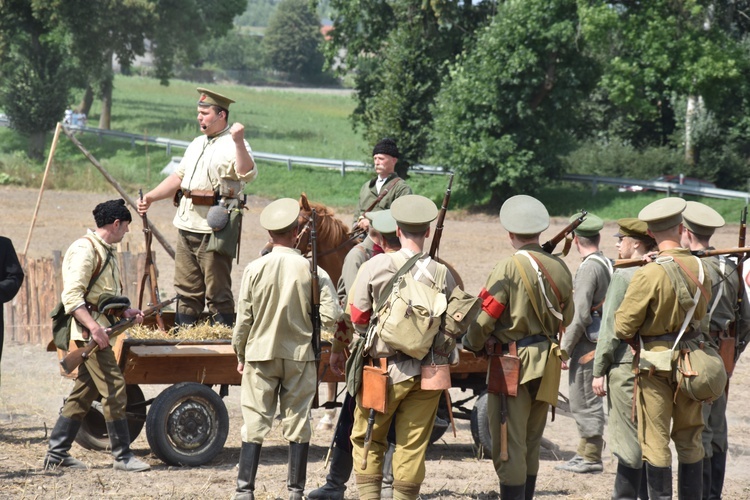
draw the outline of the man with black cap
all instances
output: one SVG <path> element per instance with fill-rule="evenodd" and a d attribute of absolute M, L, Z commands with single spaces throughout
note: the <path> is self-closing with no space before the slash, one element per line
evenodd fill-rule
<path fill-rule="evenodd" d="M 366 230 L 370 228 L 370 221 L 363 215 L 367 212 L 389 209 L 395 199 L 412 193 L 411 189 L 395 172 L 395 167 L 400 156 L 395 140 L 388 138 L 384 138 L 373 147 L 373 161 L 377 177 L 364 183 L 360 191 L 357 211 L 354 217 L 354 226 Z"/>
<path fill-rule="evenodd" d="M 272 426 L 275 409 L 280 403 L 283 438 L 289 441 L 288 486 L 290 500 L 302 499 L 306 480 L 306 471 L 311 429 L 309 414 L 317 386 L 315 355 L 312 346 L 312 280 L 309 262 L 295 247 L 298 230 L 299 205 L 297 199 L 283 198 L 270 203 L 260 215 L 260 225 L 268 231 L 272 244 L 272 251 L 248 264 L 243 275 L 238 301 L 238 315 L 233 334 L 232 344 L 238 359 L 237 371 L 242 375 L 242 392 L 241 399 L 243 419 L 242 443 L 235 499 L 253 499 L 262 443 Z M 320 315 L 323 328 L 331 328 L 339 318 L 341 312 L 333 285 L 327 273 L 319 268 Z"/>
<path fill-rule="evenodd" d="M 718 347 L 721 342 L 730 342 L 732 352 L 736 343 L 743 350 L 750 335 L 750 304 L 745 296 L 741 302 L 741 310 L 736 312 L 740 282 L 742 278 L 738 276 L 736 264 L 726 256 L 722 255 L 702 259 L 713 284 L 711 302 L 708 306 L 707 326 L 704 321 L 703 332 L 709 336 L 709 341 Z M 705 425 L 702 436 L 704 450 L 703 469 L 703 500 L 721 499 L 723 486 L 728 445 L 726 411 L 727 405 L 727 396 L 724 392 L 720 397 L 709 404 L 703 404 L 703 417 Z M 710 240 L 715 230 L 726 225 L 723 217 L 711 207 L 695 201 L 688 201 L 683 216 L 685 230 L 682 234 L 682 246 L 692 251 L 711 250 Z M 739 339 L 729 338 L 728 333 L 733 323 L 740 328 L 735 332 Z M 728 375 L 732 374 L 728 367 Z"/>
<path fill-rule="evenodd" d="M 604 471 L 601 458 L 603 446 L 604 413 L 602 400 L 594 394 L 592 387 L 593 375 L 593 360 L 601 322 L 601 316 L 604 299 L 613 271 L 612 262 L 599 250 L 600 232 L 603 227 L 602 219 L 593 214 L 588 214 L 585 220 L 574 230 L 573 243 L 582 259 L 582 262 L 576 273 L 573 286 L 574 290 L 575 315 L 571 324 L 567 327 L 560 344 L 562 349 L 569 357 L 569 361 L 563 361 L 562 370 L 569 370 L 569 393 L 570 409 L 577 426 L 580 439 L 576 454 L 570 461 L 554 468 L 576 473 L 598 473 Z M 579 217 L 577 213 L 570 218 L 571 222 Z"/>
<path fill-rule="evenodd" d="M 244 126 L 239 123 L 228 124 L 229 107 L 233 100 L 204 88 L 198 88 L 197 119 L 203 135 L 192 141 L 175 172 L 171 174 L 155 188 L 144 195 L 138 203 L 138 211 L 143 216 L 154 201 L 174 198 L 178 207 L 173 223 L 179 232 L 176 251 L 174 284 L 176 292 L 181 296 L 175 320 L 177 325 L 192 325 L 207 306 L 215 322 L 231 326 L 234 322 L 235 310 L 231 287 L 231 271 L 233 256 L 224 251 L 211 251 L 207 250 L 213 231 L 221 228 L 212 226 L 208 211 L 220 203 L 224 207 L 236 207 L 246 184 L 256 178 L 257 170 L 249 144 L 244 138 Z"/>
<path fill-rule="evenodd" d="M 125 380 L 110 346 L 116 340 L 108 337 L 105 329 L 113 324 L 114 318 L 106 312 L 107 305 L 118 305 L 122 316 L 127 318 L 136 317 L 139 324 L 142 320 L 141 310 L 129 308 L 129 300 L 123 297 L 120 273 L 114 245 L 122 241 L 129 228 L 132 218 L 122 199 L 99 203 L 92 212 L 98 229 L 73 242 L 66 252 L 62 267 L 63 288 L 62 301 L 66 313 L 74 317 L 71 323 L 71 339 L 81 347 L 87 342 L 96 342 L 98 346 L 78 369 L 78 377 L 60 412 L 60 416 L 50 435 L 49 446 L 44 462 L 44 468 L 66 467 L 81 469 L 87 468 L 84 463 L 72 457 L 69 452 L 83 419 L 96 399 L 101 396 L 102 410 L 110 440 L 115 470 L 142 471 L 150 469 L 149 465 L 136 458 L 130 449 L 130 438 L 126 412 L 127 397 Z"/>
<path fill-rule="evenodd" d="M 462 347 L 480 356 L 490 353 L 516 354 L 520 361 L 520 371 L 515 395 L 488 394 L 487 407 L 491 435 L 493 464 L 500 482 L 500 495 L 503 500 L 533 499 L 539 465 L 540 446 L 550 404 L 557 404 L 560 377 L 561 355 L 557 334 L 573 319 L 572 275 L 562 260 L 543 251 L 539 243 L 540 233 L 549 227 L 549 212 L 539 200 L 523 194 L 507 199 L 500 209 L 500 221 L 508 234 L 516 254 L 498 262 L 479 295 L 482 300 L 482 310 L 462 340 Z M 504 435 L 501 431 L 503 412 L 507 414 L 507 458 L 501 454 Z"/>
<path fill-rule="evenodd" d="M 700 323 L 706 316 L 708 303 L 711 299 L 711 280 L 700 259 L 691 255 L 690 251 L 681 247 L 681 236 L 684 229 L 682 214 L 686 207 L 685 199 L 669 197 L 650 203 L 639 214 L 639 218 L 647 223 L 649 235 L 655 239 L 659 252 L 655 262 L 647 264 L 635 272 L 624 298 L 616 312 L 614 325 L 617 337 L 640 349 L 637 416 L 639 440 L 646 465 L 649 498 L 672 498 L 672 458 L 670 450 L 670 437 L 674 440 L 679 462 L 678 486 L 680 498 L 699 498 L 702 490 L 702 472 L 704 452 L 701 437 L 703 428 L 702 403 L 692 399 L 680 389 L 676 375 L 676 356 L 684 349 L 691 351 L 699 348 L 701 337 Z"/>
<path fill-rule="evenodd" d="M 2 354 L 4 339 L 4 308 L 3 304 L 12 300 L 18 292 L 23 282 L 24 276 L 24 272 L 19 262 L 16 252 L 10 239 L 0 235 L 0 361 L 2 358 Z"/>
<path fill-rule="evenodd" d="M 634 383 L 635 379 L 632 366 L 633 360 L 633 352 L 629 345 L 616 337 L 614 326 L 614 316 L 622 301 L 631 279 L 638 268 L 634 266 L 615 270 L 605 296 L 601 326 L 595 352 L 592 387 L 595 394 L 600 397 L 608 396 L 609 416 L 608 425 L 609 439 L 608 443 L 612 453 L 618 460 L 617 470 L 612 498 L 616 500 L 628 500 L 638 498 L 648 498 L 641 448 L 638 440 L 637 423 L 632 420 Z M 614 236 L 618 238 L 617 246 L 619 259 L 640 259 L 656 249 L 656 243 L 648 234 L 647 224 L 636 218 L 624 218 L 618 220 L 619 232 Z M 608 381 L 605 387 L 605 374 Z"/>

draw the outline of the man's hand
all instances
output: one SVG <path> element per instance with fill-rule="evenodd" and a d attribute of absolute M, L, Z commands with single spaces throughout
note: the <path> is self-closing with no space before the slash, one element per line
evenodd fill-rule
<path fill-rule="evenodd" d="M 346 356 L 344 352 L 331 352 L 329 360 L 329 365 L 333 373 L 340 376 L 344 373 L 346 361 Z"/>
<path fill-rule="evenodd" d="M 229 131 L 232 138 L 235 143 L 242 143 L 244 140 L 244 126 L 240 123 L 234 122 Z"/>
<path fill-rule="evenodd" d="M 603 397 L 607 395 L 606 387 L 604 381 L 604 376 L 598 377 L 593 377 L 592 388 L 594 393 L 599 397 Z"/>
<path fill-rule="evenodd" d="M 110 345 L 108 336 L 105 330 L 105 328 L 97 324 L 97 326 L 92 329 L 88 329 L 93 339 L 98 345 L 101 350 L 106 349 Z"/>
<path fill-rule="evenodd" d="M 564 360 L 562 360 L 561 363 L 561 369 L 564 370 L 568 370 L 569 368 L 569 367 L 568 363 Z"/>
<path fill-rule="evenodd" d="M 237 370 L 239 374 L 243 374 L 244 370 L 244 363 L 239 362 L 237 366 Z"/>
<path fill-rule="evenodd" d="M 126 310 L 123 314 L 123 318 L 135 318 L 134 324 L 141 324 L 144 318 L 143 313 L 140 309 L 131 308 Z"/>
<path fill-rule="evenodd" d="M 137 208 L 138 214 L 142 216 L 146 214 L 152 202 L 152 201 L 148 194 L 145 194 L 142 198 L 138 198 L 137 203 Z"/>
<path fill-rule="evenodd" d="M 367 231 L 369 231 L 370 225 L 370 220 L 365 217 L 360 217 L 357 222 L 356 226 L 361 229 Z"/>

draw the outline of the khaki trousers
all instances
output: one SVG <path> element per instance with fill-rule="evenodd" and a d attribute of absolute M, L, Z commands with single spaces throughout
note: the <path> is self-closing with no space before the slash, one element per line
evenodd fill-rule
<path fill-rule="evenodd" d="M 282 435 L 288 442 L 309 443 L 311 436 L 311 429 L 309 415 L 317 386 L 315 361 L 299 361 L 283 359 L 275 359 L 270 361 L 246 362 L 241 383 L 241 404 L 244 423 L 241 432 L 243 442 L 261 444 L 272 426 L 273 420 L 278 401 L 282 420 Z"/>
<path fill-rule="evenodd" d="M 233 314 L 235 306 L 232 293 L 232 282 L 231 278 L 232 258 L 213 252 L 205 252 L 210 238 L 210 234 L 195 233 L 180 229 L 176 247 L 174 284 L 176 293 L 181 296 L 178 306 L 178 313 L 190 316 L 197 317 L 203 312 L 206 304 L 211 313 Z"/>
<path fill-rule="evenodd" d="M 609 408 L 609 419 L 608 423 L 609 441 L 612 452 L 620 462 L 632 469 L 641 469 L 643 460 L 638 435 L 637 422 L 631 422 L 632 403 L 635 375 L 632 371 L 632 363 L 613 364 L 608 375 L 608 385 L 607 392 Z"/>
<path fill-rule="evenodd" d="M 602 398 L 598 397 L 593 391 L 592 387 L 593 377 L 593 359 L 582 365 L 578 360 L 583 356 L 595 350 L 596 345 L 584 336 L 576 345 L 572 353 L 569 374 L 569 393 L 570 409 L 577 426 L 579 435 L 587 445 L 579 447 L 578 454 L 584 457 L 585 461 L 596 462 L 601 461 L 602 445 L 602 438 L 604 431 L 604 414 Z"/>
<path fill-rule="evenodd" d="M 125 380 L 117 363 L 112 347 L 104 350 L 95 350 L 85 362 L 78 369 L 78 377 L 72 390 L 65 402 L 61 411 L 61 415 L 74 420 L 81 421 L 89 411 L 94 400 L 101 394 L 102 411 L 106 421 L 115 421 L 125 419 L 127 401 Z M 84 346 L 84 342 L 77 342 L 79 347 Z"/>
<path fill-rule="evenodd" d="M 402 382 L 388 386 L 387 414 L 376 413 L 375 422 L 372 431 L 372 440 L 366 470 L 361 467 L 364 454 L 364 442 L 369 414 L 369 409 L 362 408 L 360 396 L 357 397 L 357 407 L 354 414 L 354 424 L 351 436 L 353 448 L 354 472 L 358 475 L 382 476 L 382 462 L 387 445 L 387 437 L 391 422 L 395 418 L 396 447 L 393 458 L 393 469 L 394 485 L 397 481 L 421 485 L 425 476 L 425 456 L 442 392 L 438 390 L 421 390 L 421 377 L 417 376 Z"/>
<path fill-rule="evenodd" d="M 706 458 L 712 457 L 714 452 L 726 453 L 728 448 L 727 423 L 726 417 L 727 401 L 726 394 L 722 394 L 722 396 L 710 404 L 703 404 L 703 410 L 702 412 L 705 425 L 702 435 L 702 441 Z"/>

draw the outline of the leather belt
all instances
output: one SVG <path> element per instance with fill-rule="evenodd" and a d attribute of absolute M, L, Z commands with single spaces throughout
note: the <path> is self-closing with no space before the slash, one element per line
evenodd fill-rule
<path fill-rule="evenodd" d="M 535 334 L 515 341 L 516 348 L 527 347 L 534 344 L 543 342 L 548 340 L 547 336 L 543 334 Z M 510 352 L 510 343 L 498 343 L 494 344 L 494 348 L 492 352 L 489 352 L 490 355 L 499 355 L 506 354 Z"/>
<path fill-rule="evenodd" d="M 385 358 L 389 364 L 392 364 L 401 362 L 414 359 L 406 354 L 399 351 L 397 351 L 396 354 L 389 356 Z"/>
<path fill-rule="evenodd" d="M 647 344 L 657 342 L 667 342 L 674 343 L 679 335 L 679 332 L 672 332 L 656 336 L 644 336 L 643 338 L 644 344 Z M 692 330 L 683 334 L 681 341 L 693 340 L 700 337 L 701 333 L 700 331 Z"/>

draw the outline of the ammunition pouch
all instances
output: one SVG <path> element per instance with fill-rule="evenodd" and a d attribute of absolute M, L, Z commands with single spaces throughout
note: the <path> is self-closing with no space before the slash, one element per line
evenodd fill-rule
<path fill-rule="evenodd" d="M 511 342 L 508 346 L 509 354 L 503 354 L 503 344 L 494 344 L 489 353 L 488 362 L 488 370 L 487 391 L 492 394 L 502 394 L 513 397 L 517 396 L 520 377 L 521 365 L 520 359 L 517 354 L 517 346 L 516 342 Z"/>
<path fill-rule="evenodd" d="M 219 199 L 218 193 L 213 190 L 191 190 L 187 191 L 183 191 L 184 196 L 189 199 L 191 199 L 194 205 L 203 206 L 212 206 L 217 204 Z"/>

